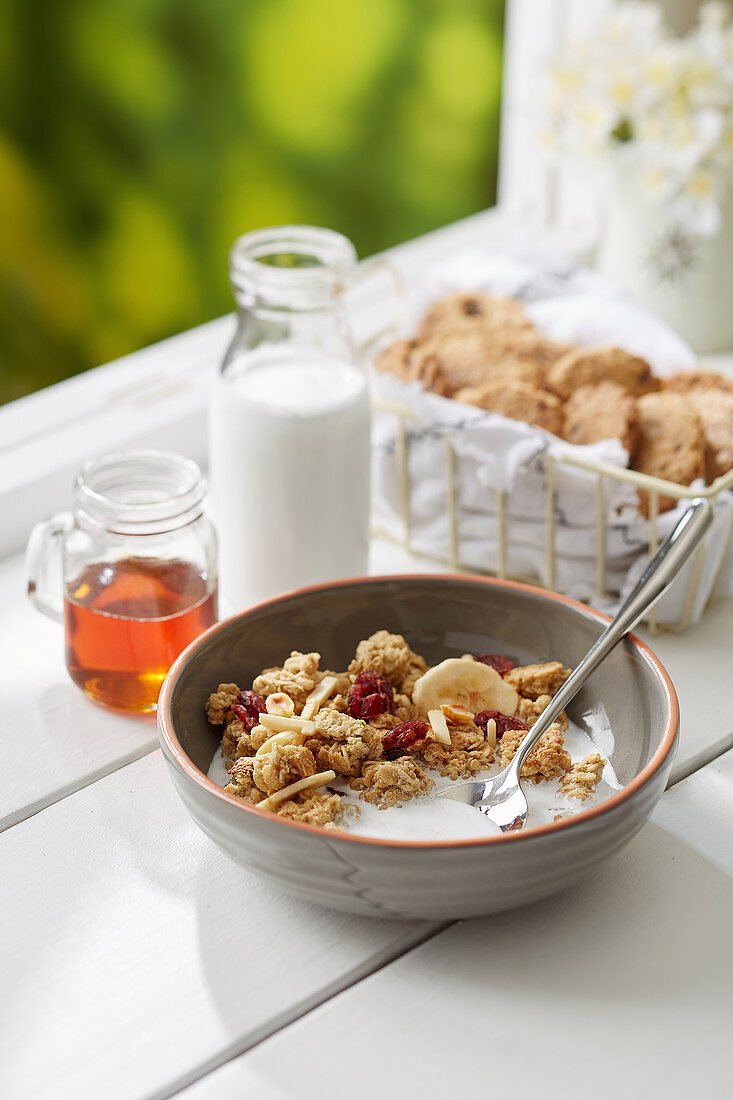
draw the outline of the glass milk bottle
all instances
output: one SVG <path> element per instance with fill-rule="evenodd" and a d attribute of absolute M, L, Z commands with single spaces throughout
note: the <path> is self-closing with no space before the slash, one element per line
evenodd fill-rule
<path fill-rule="evenodd" d="M 230 613 L 288 589 L 366 573 L 368 549 L 370 405 L 365 373 L 359 364 L 345 314 L 344 291 L 357 263 L 355 248 L 347 238 L 330 230 L 305 226 L 282 226 L 255 231 L 238 238 L 230 252 L 230 278 L 238 308 L 238 326 L 212 394 L 209 428 L 211 502 L 220 544 L 220 595 L 224 612 Z"/>

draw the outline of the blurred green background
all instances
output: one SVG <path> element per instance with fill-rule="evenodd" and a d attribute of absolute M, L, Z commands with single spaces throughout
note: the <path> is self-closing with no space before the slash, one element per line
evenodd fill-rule
<path fill-rule="evenodd" d="M 495 196 L 504 4 L 495 0 L 0 0 L 0 402 L 16 397 L 231 310 L 226 271 L 226 251 L 236 235 L 262 225 L 297 221 L 332 226 L 352 237 L 363 257 L 494 203 Z"/>

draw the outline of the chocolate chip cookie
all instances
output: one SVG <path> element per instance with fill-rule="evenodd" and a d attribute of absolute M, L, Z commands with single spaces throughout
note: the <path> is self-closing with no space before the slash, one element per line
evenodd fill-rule
<path fill-rule="evenodd" d="M 457 292 L 448 295 L 433 304 L 424 315 L 418 330 L 418 337 L 425 339 L 455 333 L 471 332 L 488 328 L 500 328 L 518 330 L 532 330 L 532 325 L 522 306 L 516 299 L 496 296 L 481 292 Z"/>

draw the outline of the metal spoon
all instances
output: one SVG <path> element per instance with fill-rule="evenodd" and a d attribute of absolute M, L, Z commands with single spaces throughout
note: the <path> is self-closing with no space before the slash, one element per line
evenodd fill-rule
<path fill-rule="evenodd" d="M 456 784 L 440 793 L 440 797 L 453 799 L 476 807 L 505 832 L 522 829 L 527 819 L 528 805 L 519 783 L 521 768 L 526 758 L 541 737 L 579 691 L 592 673 L 628 631 L 632 629 L 652 605 L 664 594 L 701 541 L 712 523 L 713 515 L 709 502 L 702 498 L 695 498 L 648 566 L 641 578 L 614 618 L 546 708 L 522 741 L 509 765 L 489 781 L 472 781 Z"/>

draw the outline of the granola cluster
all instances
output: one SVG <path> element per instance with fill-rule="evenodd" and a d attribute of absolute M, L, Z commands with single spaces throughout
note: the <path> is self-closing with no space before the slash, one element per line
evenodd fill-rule
<path fill-rule="evenodd" d="M 225 790 L 278 816 L 328 828 L 338 827 L 350 806 L 330 784 L 340 778 L 365 801 L 379 808 L 392 807 L 428 793 L 434 786 L 426 767 L 451 780 L 472 777 L 494 765 L 508 765 L 529 730 L 570 673 L 559 662 L 517 667 L 505 656 L 486 654 L 449 659 L 430 669 L 401 635 L 381 630 L 360 642 L 346 672 L 320 669 L 320 654 L 293 651 L 280 667 L 265 668 L 245 690 L 233 683 L 221 683 L 205 704 L 209 723 L 223 727 L 221 749 L 231 779 Z M 523 764 L 521 775 L 534 782 L 561 779 L 560 793 L 582 800 L 592 796 L 606 762 L 597 754 L 573 766 L 562 737 L 568 723 L 564 714 L 547 731 Z"/>
<path fill-rule="evenodd" d="M 572 768 L 571 758 L 564 748 L 563 733 L 559 723 L 553 723 L 539 741 L 536 747 L 530 752 L 521 769 L 520 776 L 534 782 L 561 777 Z M 510 763 L 527 731 L 520 730 L 511 730 L 506 732 L 501 741 L 500 753 L 501 763 L 503 767 Z"/>
<path fill-rule="evenodd" d="M 593 796 L 595 787 L 600 780 L 605 764 L 604 758 L 598 753 L 588 755 L 569 769 L 564 775 L 559 788 L 559 793 L 583 801 Z"/>
<path fill-rule="evenodd" d="M 432 788 L 432 782 L 414 758 L 406 756 L 393 761 L 386 760 L 369 762 L 365 765 L 361 777 L 350 780 L 351 788 L 361 792 L 364 799 L 375 804 L 381 808 L 398 805 L 411 798 L 427 793 Z"/>

